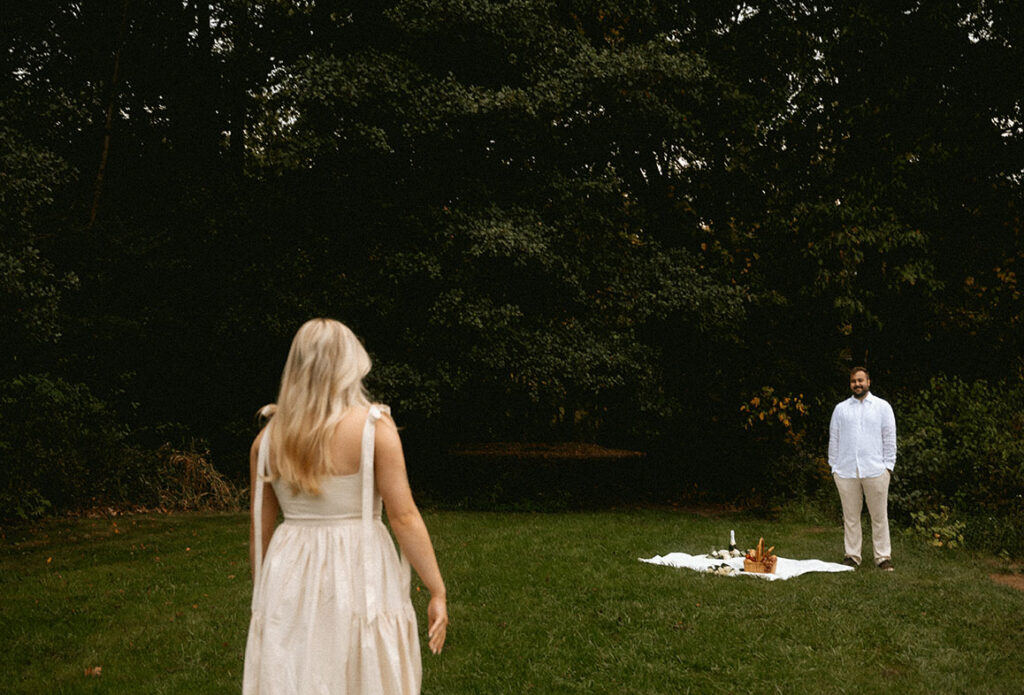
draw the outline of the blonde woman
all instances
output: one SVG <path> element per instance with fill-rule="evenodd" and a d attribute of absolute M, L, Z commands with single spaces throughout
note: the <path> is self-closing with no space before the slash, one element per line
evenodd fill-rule
<path fill-rule="evenodd" d="M 439 654 L 445 641 L 448 620 L 445 588 L 430 539 L 410 491 L 399 435 L 386 407 L 370 403 L 362 383 L 372 364 L 362 344 L 345 325 L 329 319 L 313 319 L 302 326 L 294 338 L 282 376 L 277 402 L 260 409 L 268 421 L 251 448 L 252 511 L 250 557 L 254 579 L 252 613 L 245 657 L 243 691 L 245 695 L 285 693 L 312 694 L 403 694 L 420 692 L 421 662 L 415 614 L 410 599 L 410 561 L 429 592 L 428 635 L 430 651 Z M 401 559 L 381 518 L 382 503 L 401 550 Z M 275 527 L 279 511 L 283 511 L 285 521 Z"/>

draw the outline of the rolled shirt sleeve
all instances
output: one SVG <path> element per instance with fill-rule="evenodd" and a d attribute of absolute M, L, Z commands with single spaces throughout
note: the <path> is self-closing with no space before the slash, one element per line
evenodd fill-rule
<path fill-rule="evenodd" d="M 891 472 L 894 468 L 897 449 L 896 424 L 894 414 L 890 405 L 884 401 L 880 401 L 884 406 L 884 411 L 882 414 L 881 433 L 882 443 L 882 457 L 884 466 Z"/>
<path fill-rule="evenodd" d="M 829 431 L 828 462 L 831 470 L 835 472 L 839 463 L 840 449 L 840 408 L 842 404 L 838 404 L 834 409 L 831 418 Z"/>

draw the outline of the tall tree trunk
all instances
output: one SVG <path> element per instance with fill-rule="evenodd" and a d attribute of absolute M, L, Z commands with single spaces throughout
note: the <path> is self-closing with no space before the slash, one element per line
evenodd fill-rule
<path fill-rule="evenodd" d="M 232 166 L 237 174 L 241 174 L 244 167 L 245 137 L 244 130 L 247 122 L 248 100 L 247 96 L 251 38 L 251 28 L 247 7 L 240 3 L 234 10 L 232 20 L 234 35 L 232 54 L 230 58 L 231 72 L 230 82 L 227 86 L 230 96 L 230 107 L 229 120 L 230 135 L 229 154 Z"/>
<path fill-rule="evenodd" d="M 127 21 L 129 0 L 124 0 L 122 8 L 122 15 L 115 54 L 113 73 L 109 89 L 109 95 L 104 128 L 104 137 L 100 161 L 95 182 L 93 200 L 90 211 L 89 228 L 93 226 L 97 217 L 101 198 L 104 178 L 108 160 L 111 141 L 113 117 L 117 96 L 117 92 L 120 76 L 120 66 L 121 54 L 127 28 Z"/>
<path fill-rule="evenodd" d="M 198 153 L 204 162 L 214 162 L 217 158 L 219 150 L 220 132 L 217 110 L 219 99 L 219 80 L 214 71 L 213 48 L 213 37 L 211 23 L 211 8 L 209 2 L 194 0 L 191 4 L 196 30 L 196 49 L 194 57 L 196 72 L 196 88 L 192 96 L 192 123 L 190 127 L 194 129 Z"/>

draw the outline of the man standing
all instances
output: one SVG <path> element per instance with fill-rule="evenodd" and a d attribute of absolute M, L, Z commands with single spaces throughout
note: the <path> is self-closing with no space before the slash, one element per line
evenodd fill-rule
<path fill-rule="evenodd" d="M 854 367 L 849 374 L 852 396 L 836 405 L 831 419 L 828 458 L 842 505 L 844 524 L 845 564 L 856 567 L 861 563 L 862 534 L 861 521 L 862 503 L 866 501 L 872 524 L 872 542 L 875 562 L 879 569 L 893 571 L 887 509 L 888 488 L 896 457 L 896 426 L 893 411 L 889 403 L 870 393 L 870 377 L 865 367 Z"/>

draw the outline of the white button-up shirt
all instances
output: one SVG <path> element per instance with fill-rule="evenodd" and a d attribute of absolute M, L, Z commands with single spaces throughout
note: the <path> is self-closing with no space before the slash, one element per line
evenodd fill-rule
<path fill-rule="evenodd" d="M 831 420 L 828 456 L 831 470 L 841 478 L 873 478 L 881 475 L 887 470 L 892 471 L 896 460 L 896 426 L 893 411 L 888 402 L 869 393 L 861 400 L 851 397 L 841 402 L 835 407 Z"/>

